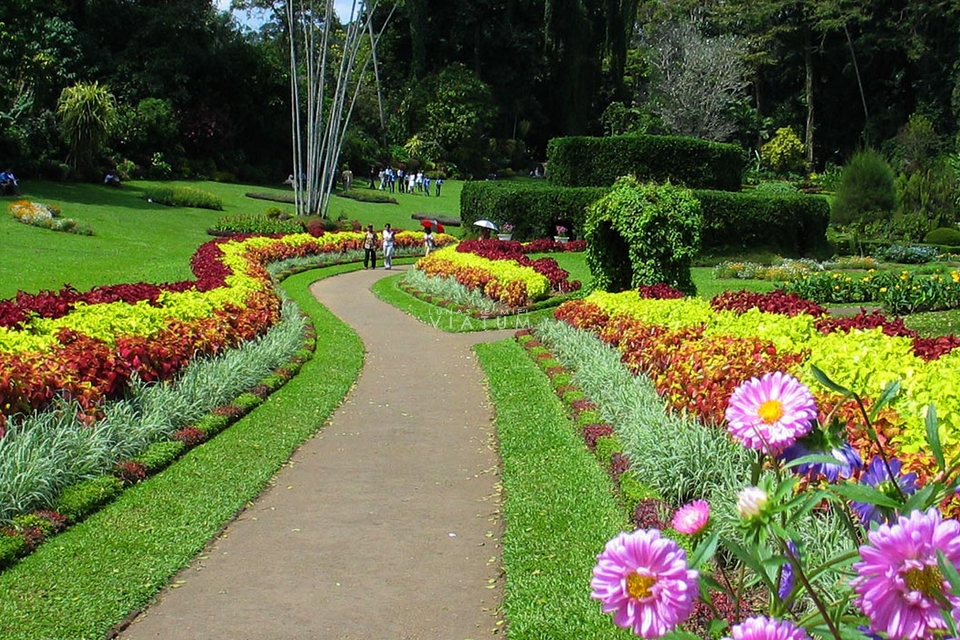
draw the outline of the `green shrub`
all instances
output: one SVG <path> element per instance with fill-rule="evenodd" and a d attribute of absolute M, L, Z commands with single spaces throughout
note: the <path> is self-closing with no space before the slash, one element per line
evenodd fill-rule
<path fill-rule="evenodd" d="M 569 386 L 572 382 L 572 378 L 571 374 L 567 373 L 560 373 L 555 375 L 551 379 L 551 384 L 554 389 L 559 389 L 563 387 Z"/>
<path fill-rule="evenodd" d="M 260 234 L 264 235 L 286 233 L 301 233 L 305 230 L 303 226 L 298 220 L 283 220 L 275 217 L 256 215 L 225 216 L 220 218 L 211 228 L 211 231 L 218 234 Z"/>
<path fill-rule="evenodd" d="M 177 440 L 171 440 L 167 441 L 159 441 L 152 444 L 141 454 L 135 459 L 144 466 L 149 474 L 154 474 L 170 465 L 184 451 L 185 447 L 184 442 Z"/>
<path fill-rule="evenodd" d="M 609 463 L 613 454 L 623 451 L 623 446 L 615 434 L 607 436 L 601 436 L 597 438 L 594 452 L 596 457 L 605 465 Z"/>
<path fill-rule="evenodd" d="M 843 171 L 840 184 L 833 203 L 832 222 L 842 225 L 851 224 L 861 226 L 877 220 L 889 220 L 896 204 L 895 180 L 893 171 L 880 153 L 869 148 L 855 154 Z"/>
<path fill-rule="evenodd" d="M 955 247 L 960 247 L 960 230 L 948 227 L 941 227 L 930 231 L 923 239 L 924 243 Z"/>
<path fill-rule="evenodd" d="M 470 228 L 477 219 L 488 219 L 498 222 L 509 222 L 515 226 L 512 232 L 514 240 L 529 240 L 553 236 L 555 226 L 560 223 L 576 232 L 582 228 L 587 207 L 608 192 L 608 188 L 595 187 L 579 188 L 556 187 L 544 181 L 513 182 L 509 181 L 472 181 L 464 184 L 461 194 L 461 217 L 464 228 Z"/>
<path fill-rule="evenodd" d="M 564 392 L 562 399 L 565 405 L 569 407 L 579 400 L 584 400 L 588 398 L 583 392 L 577 389 L 572 389 Z M 560 374 L 563 376 L 567 376 L 569 374 Z"/>
<path fill-rule="evenodd" d="M 262 403 L 263 399 L 251 393 L 243 393 L 236 398 L 233 402 L 234 405 L 248 410 L 258 406 Z"/>
<path fill-rule="evenodd" d="M 191 207 L 218 210 L 223 210 L 222 199 L 214 194 L 193 187 L 171 186 L 145 187 L 142 197 L 150 201 L 169 206 Z"/>
<path fill-rule="evenodd" d="M 12 522 L 15 529 L 37 529 L 41 531 L 45 538 L 59 531 L 56 523 L 35 513 L 27 513 L 15 517 Z"/>
<path fill-rule="evenodd" d="M 17 559 L 26 554 L 28 550 L 25 540 L 18 536 L 0 533 L 0 570 L 4 569 L 15 563 Z"/>
<path fill-rule="evenodd" d="M 62 514 L 71 522 L 78 521 L 113 499 L 122 489 L 122 480 L 112 475 L 105 475 L 84 481 L 66 488 L 54 502 L 53 508 Z"/>
<path fill-rule="evenodd" d="M 230 424 L 230 418 L 221 415 L 211 414 L 207 414 L 197 421 L 194 426 L 205 433 L 210 437 L 214 436 L 225 428 Z"/>
<path fill-rule="evenodd" d="M 823 196 L 800 194 L 775 196 L 760 194 L 701 190 L 694 192 L 701 204 L 703 223 L 701 237 L 703 251 L 723 249 L 745 250 L 759 248 L 770 249 L 780 254 L 803 256 L 815 254 L 827 245 L 826 233 L 830 220 L 830 204 Z"/>
<path fill-rule="evenodd" d="M 577 425 L 582 428 L 584 425 L 602 423 L 602 418 L 598 410 L 594 409 L 588 409 L 581 412 L 577 417 Z"/>
<path fill-rule="evenodd" d="M 918 241 L 928 232 L 939 227 L 950 227 L 957 221 L 957 208 L 956 197 L 958 184 L 951 172 L 941 165 L 936 165 L 928 169 L 916 171 L 911 174 L 901 173 L 896 180 L 898 203 L 897 213 L 908 216 L 914 214 L 923 222 L 918 234 L 902 238 L 911 241 Z"/>
<path fill-rule="evenodd" d="M 791 127 L 784 127 L 778 129 L 774 137 L 762 146 L 760 153 L 762 159 L 777 173 L 803 170 L 805 163 L 803 143 Z"/>
<path fill-rule="evenodd" d="M 585 226 L 585 236 L 588 241 L 586 255 L 595 287 L 608 291 L 619 291 L 646 285 L 667 284 L 692 295 L 696 293 L 690 272 L 691 259 L 699 251 L 702 221 L 700 204 L 691 190 L 670 185 L 640 184 L 634 177 L 624 177 L 617 181 L 610 193 L 590 207 Z"/>
<path fill-rule="evenodd" d="M 746 159 L 745 153 L 739 146 L 683 137 L 641 135 L 599 138 L 591 137 L 568 137 L 551 139 L 547 146 L 549 181 L 555 185 L 571 187 L 608 186 L 624 175 L 634 175 L 641 181 L 670 182 L 693 188 L 700 188 L 739 191 Z"/>
<path fill-rule="evenodd" d="M 619 480 L 621 496 L 626 507 L 632 512 L 635 507 L 643 500 L 649 498 L 657 498 L 656 493 L 639 481 L 633 472 L 628 472 L 621 475 Z"/>

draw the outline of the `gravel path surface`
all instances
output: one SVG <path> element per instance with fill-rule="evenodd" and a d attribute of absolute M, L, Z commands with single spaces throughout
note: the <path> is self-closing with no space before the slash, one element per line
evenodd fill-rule
<path fill-rule="evenodd" d="M 291 458 L 272 483 L 119 637 L 126 639 L 420 639 L 459 640 L 489 637 L 497 622 L 501 594 L 498 504 L 498 460 L 494 444 L 493 414 L 485 390 L 483 375 L 471 349 L 473 343 L 508 338 L 513 332 L 500 331 L 472 334 L 449 334 L 414 319 L 375 298 L 369 289 L 375 280 L 394 272 L 365 270 L 328 278 L 310 287 L 316 298 L 357 331 L 366 348 L 364 367 L 356 385 L 329 422 Z"/>

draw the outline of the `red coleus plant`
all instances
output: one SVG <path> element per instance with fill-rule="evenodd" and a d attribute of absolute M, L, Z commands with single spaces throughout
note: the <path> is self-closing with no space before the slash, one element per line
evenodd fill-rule
<path fill-rule="evenodd" d="M 825 315 L 828 310 L 813 302 L 794 294 L 776 290 L 771 292 L 761 293 L 746 291 L 728 291 L 715 296 L 711 301 L 712 308 L 718 311 L 725 310 L 734 311 L 742 313 L 754 308 L 764 312 L 793 316 L 803 313 L 816 317 Z"/>

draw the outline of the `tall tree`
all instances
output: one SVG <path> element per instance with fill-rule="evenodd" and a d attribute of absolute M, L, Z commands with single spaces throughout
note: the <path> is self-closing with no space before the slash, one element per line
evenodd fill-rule
<path fill-rule="evenodd" d="M 57 112 L 60 118 L 63 133 L 71 148 L 70 159 L 74 169 L 84 176 L 90 176 L 92 172 L 94 156 L 108 136 L 116 120 L 116 103 L 113 95 L 104 86 L 94 83 L 80 83 L 64 89 L 59 100 Z"/>

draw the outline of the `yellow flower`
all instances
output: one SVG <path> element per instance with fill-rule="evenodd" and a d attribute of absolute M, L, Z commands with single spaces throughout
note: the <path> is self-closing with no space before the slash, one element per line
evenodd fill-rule
<path fill-rule="evenodd" d="M 880 293 L 885 293 L 887 291 L 887 287 L 881 287 L 879 290 Z"/>

